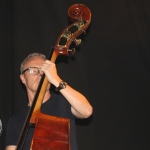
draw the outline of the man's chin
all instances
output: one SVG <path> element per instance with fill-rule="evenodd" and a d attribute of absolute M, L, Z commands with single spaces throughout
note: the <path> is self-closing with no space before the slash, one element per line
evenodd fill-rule
<path fill-rule="evenodd" d="M 38 89 L 39 83 L 39 81 L 37 85 L 34 89 L 31 90 L 36 93 Z M 46 91 L 50 90 L 50 88 L 51 84 L 48 84 L 46 90 Z"/>

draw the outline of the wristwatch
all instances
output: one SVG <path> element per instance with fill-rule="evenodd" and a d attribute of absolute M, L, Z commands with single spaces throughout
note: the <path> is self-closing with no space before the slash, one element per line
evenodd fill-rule
<path fill-rule="evenodd" d="M 54 89 L 57 91 L 58 91 L 62 89 L 66 88 L 67 83 L 65 81 L 61 81 L 59 84 L 59 86 Z"/>

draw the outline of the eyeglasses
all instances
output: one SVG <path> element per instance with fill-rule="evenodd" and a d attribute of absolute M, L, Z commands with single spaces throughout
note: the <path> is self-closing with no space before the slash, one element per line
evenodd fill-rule
<path fill-rule="evenodd" d="M 44 72 L 41 71 L 41 68 L 35 67 L 31 67 L 29 68 L 28 68 L 23 71 L 22 70 L 22 74 L 29 70 L 29 73 L 33 75 L 36 75 Z"/>

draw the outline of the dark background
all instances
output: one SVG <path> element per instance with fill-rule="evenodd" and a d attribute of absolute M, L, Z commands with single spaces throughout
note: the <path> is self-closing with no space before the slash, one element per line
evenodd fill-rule
<path fill-rule="evenodd" d="M 21 84 L 19 77 L 20 73 L 19 71 L 22 60 L 29 54 L 33 52 L 39 52 L 48 55 L 51 48 L 55 43 L 61 31 L 69 25 L 67 10 L 72 4 L 81 3 L 89 7 L 92 13 L 92 20 L 86 35 L 82 35 L 82 43 L 77 48 L 77 53 L 72 57 L 63 58 L 59 57 L 56 62 L 60 77 L 73 87 L 85 95 L 94 108 L 93 114 L 89 119 L 77 120 L 77 130 L 79 149 L 82 150 L 150 150 L 149 122 L 150 87 L 150 0 L 90 0 L 26 0 L 27 1 L 19 0 L 1 0 L 0 3 L 0 90 L 1 99 L 0 100 L 0 116 L 3 122 L 4 131 L 0 140 L 0 149 L 4 149 L 4 142 L 6 126 L 9 116 L 23 107 L 26 103 L 26 93 Z"/>

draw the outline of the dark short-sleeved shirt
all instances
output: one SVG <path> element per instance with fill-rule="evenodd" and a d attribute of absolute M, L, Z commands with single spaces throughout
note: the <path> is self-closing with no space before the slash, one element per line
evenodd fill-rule
<path fill-rule="evenodd" d="M 71 112 L 71 106 L 68 102 L 61 94 L 57 95 L 58 94 L 52 94 L 49 100 L 42 104 L 41 108 L 41 112 L 51 115 L 70 119 L 70 140 L 71 150 L 78 150 L 77 146 L 76 131 L 75 122 L 75 118 Z M 16 113 L 11 117 L 10 118 L 7 126 L 6 139 L 5 145 L 7 146 L 12 145 L 17 145 L 17 142 L 21 131 L 25 120 L 30 107 L 28 106 L 27 106 L 22 109 L 22 110 L 17 113 Z M 29 150 L 32 138 L 33 132 L 34 132 L 34 128 L 30 128 L 24 146 L 23 150 Z"/>

